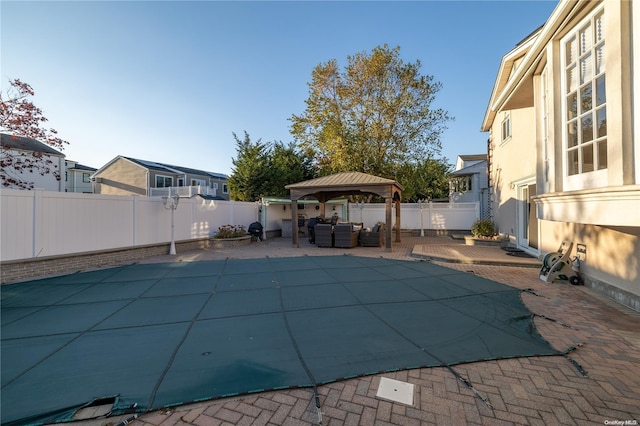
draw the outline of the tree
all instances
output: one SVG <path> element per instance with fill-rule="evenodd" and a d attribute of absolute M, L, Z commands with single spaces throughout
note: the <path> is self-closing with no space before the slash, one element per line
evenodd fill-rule
<path fill-rule="evenodd" d="M 274 142 L 269 153 L 268 160 L 268 173 L 269 177 L 266 190 L 268 195 L 276 196 L 289 197 L 289 192 L 285 188 L 286 185 L 311 179 L 315 177 L 313 168 L 311 162 L 311 158 L 305 155 L 292 143 L 285 145 L 281 142 Z"/>
<path fill-rule="evenodd" d="M 431 200 L 441 198 L 447 198 L 449 194 L 449 176 L 453 167 L 446 158 L 440 159 L 427 158 L 426 160 L 419 161 L 415 163 L 407 163 L 401 166 L 395 178 L 404 188 L 402 195 L 403 201 L 408 202 L 416 202 L 419 200 Z"/>
<path fill-rule="evenodd" d="M 257 142 L 252 142 L 249 134 L 245 131 L 243 140 L 240 140 L 234 132 L 233 135 L 237 145 L 237 158 L 232 158 L 233 170 L 228 182 L 230 193 L 230 199 L 238 201 L 256 201 L 266 194 L 265 187 L 268 180 L 268 159 L 267 155 L 268 151 L 268 146 L 262 143 L 260 138 Z"/>
<path fill-rule="evenodd" d="M 294 144 L 285 145 L 281 142 L 262 143 L 260 138 L 257 142 L 252 142 L 247 131 L 242 141 L 233 133 L 237 146 L 237 158 L 232 159 L 233 168 L 229 183 L 230 195 L 231 199 L 239 201 L 256 201 L 265 196 L 278 196 L 283 197 L 288 196 L 288 192 L 284 187 L 288 184 L 302 181 L 315 177 L 310 158 L 306 157 Z"/>
<path fill-rule="evenodd" d="M 440 136 L 446 128 L 445 123 L 452 118 L 443 109 L 432 109 L 432 104 L 442 85 L 430 76 L 420 74 L 421 61 L 406 63 L 400 59 L 400 47 L 392 49 L 386 45 L 376 48 L 369 54 L 364 52 L 348 57 L 348 64 L 342 73 L 335 59 L 319 65 L 313 70 L 305 112 L 300 115 L 292 115 L 290 132 L 303 149 L 313 156 L 315 165 L 321 175 L 344 171 L 358 171 L 390 178 L 396 174 L 404 163 L 419 161 L 439 152 L 441 147 Z"/>
<path fill-rule="evenodd" d="M 42 110 L 33 104 L 29 99 L 36 94 L 30 85 L 18 79 L 8 81 L 10 86 L 4 94 L 0 91 L 0 129 L 9 134 L 15 139 L 22 137 L 32 138 L 57 150 L 62 150 L 68 142 L 58 137 L 55 128 L 46 129 L 42 125 L 49 120 L 43 115 Z M 11 186 L 23 189 L 32 189 L 33 184 L 22 179 L 20 175 L 25 172 L 38 173 L 42 175 L 53 174 L 57 180 L 61 179 L 60 171 L 53 168 L 53 163 L 48 155 L 40 152 L 11 150 L 2 148 L 0 156 L 0 174 L 3 187 Z"/>

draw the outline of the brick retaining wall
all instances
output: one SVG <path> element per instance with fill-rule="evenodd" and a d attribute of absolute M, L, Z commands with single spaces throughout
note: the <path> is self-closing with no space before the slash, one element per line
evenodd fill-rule
<path fill-rule="evenodd" d="M 4 262 L 0 262 L 0 283 L 5 284 L 58 275 L 68 274 L 86 270 L 132 263 L 138 260 L 150 257 L 166 255 L 169 253 L 169 244 L 145 246 L 110 250 L 88 253 L 79 253 L 68 255 Z M 248 236 L 247 238 L 223 240 L 211 239 L 205 239 L 176 242 L 176 251 L 185 251 L 231 247 L 250 244 L 251 240 Z"/>

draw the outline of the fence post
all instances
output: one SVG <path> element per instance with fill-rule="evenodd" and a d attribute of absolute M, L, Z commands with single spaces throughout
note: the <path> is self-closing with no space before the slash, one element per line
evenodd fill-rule
<path fill-rule="evenodd" d="M 40 188 L 35 188 L 37 189 L 33 189 L 33 227 L 32 250 L 32 258 L 36 258 L 43 249 L 37 250 L 37 248 L 42 245 L 42 234 L 43 236 L 42 228 L 43 220 L 42 216 L 43 212 L 43 198 L 44 190 Z"/>
<path fill-rule="evenodd" d="M 137 223 L 138 198 L 138 195 L 132 195 L 132 237 L 131 242 L 132 240 L 132 246 L 136 246 Z"/>

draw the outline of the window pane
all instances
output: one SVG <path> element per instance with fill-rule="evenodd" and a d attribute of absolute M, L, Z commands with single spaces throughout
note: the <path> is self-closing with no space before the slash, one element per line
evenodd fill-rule
<path fill-rule="evenodd" d="M 566 64 L 570 64 L 574 63 L 577 59 L 577 40 L 575 36 L 573 37 L 567 41 L 565 46 L 566 52 Z"/>
<path fill-rule="evenodd" d="M 596 79 L 596 106 L 600 106 L 606 102 L 606 92 L 605 75 L 603 75 Z"/>
<path fill-rule="evenodd" d="M 603 13 L 601 13 L 594 19 L 595 25 L 595 37 L 596 43 L 604 39 L 604 26 Z"/>
<path fill-rule="evenodd" d="M 597 137 L 602 137 L 607 135 L 606 112 L 606 107 L 603 107 L 597 111 Z"/>
<path fill-rule="evenodd" d="M 572 147 L 577 146 L 578 142 L 577 129 L 577 120 L 571 121 L 573 122 L 568 123 L 568 147 Z"/>
<path fill-rule="evenodd" d="M 567 83 L 567 93 L 571 92 L 576 90 L 577 86 L 577 68 L 575 64 L 568 69 L 567 70 L 567 77 L 566 75 Z"/>
<path fill-rule="evenodd" d="M 581 143 L 585 143 L 593 140 L 593 123 L 592 114 L 590 113 L 582 117 L 581 122 Z"/>
<path fill-rule="evenodd" d="M 567 120 L 575 119 L 574 118 L 578 116 L 577 115 L 577 94 L 576 92 L 572 92 L 567 98 Z"/>
<path fill-rule="evenodd" d="M 580 60 L 580 84 L 582 84 L 586 81 L 593 79 L 593 59 L 591 54 L 588 54 Z"/>
<path fill-rule="evenodd" d="M 582 147 L 582 173 L 594 171 L 594 164 L 593 151 L 594 147 L 593 144 L 591 144 Z"/>
<path fill-rule="evenodd" d="M 604 50 L 604 43 L 596 48 L 596 74 L 599 74 L 605 71 Z"/>
<path fill-rule="evenodd" d="M 578 166 L 578 151 L 576 150 L 570 150 L 572 151 L 568 151 L 568 174 L 570 175 L 574 175 L 579 173 Z"/>
<path fill-rule="evenodd" d="M 592 103 L 592 92 L 591 83 L 590 83 L 580 89 L 580 97 L 581 107 L 580 112 L 582 113 L 590 110 L 593 108 Z"/>
<path fill-rule="evenodd" d="M 598 143 L 598 170 L 605 169 L 607 168 L 607 141 L 605 140 Z"/>
<path fill-rule="evenodd" d="M 580 43 L 580 53 L 581 55 L 587 52 L 591 48 L 593 44 L 593 40 L 592 27 L 589 22 L 579 33 Z"/>

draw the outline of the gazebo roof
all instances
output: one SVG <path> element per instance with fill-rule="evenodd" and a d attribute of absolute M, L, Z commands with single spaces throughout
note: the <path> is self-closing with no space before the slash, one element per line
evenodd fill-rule
<path fill-rule="evenodd" d="M 305 181 L 287 185 L 284 187 L 290 190 L 292 200 L 296 200 L 309 195 L 313 196 L 323 201 L 345 195 L 364 193 L 371 193 L 386 197 L 393 198 L 396 192 L 399 195 L 404 188 L 394 180 L 383 178 L 368 174 L 359 172 L 342 172 Z"/>

